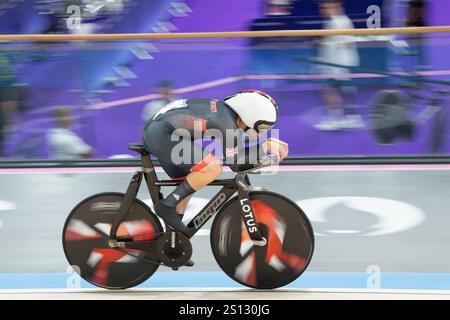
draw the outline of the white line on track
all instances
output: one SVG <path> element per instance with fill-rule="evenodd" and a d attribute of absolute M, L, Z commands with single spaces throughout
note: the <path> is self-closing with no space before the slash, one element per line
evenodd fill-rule
<path fill-rule="evenodd" d="M 381 300 L 392 299 L 410 299 L 414 300 L 421 299 L 441 299 L 450 300 L 450 291 L 446 290 L 405 290 L 383 289 L 298 289 L 284 288 L 273 290 L 255 290 L 244 288 L 136 288 L 125 290 L 116 290 L 112 291 L 104 289 L 91 288 L 93 289 L 34 289 L 26 290 L 22 289 L 12 290 L 0 290 L 0 299 L 49 299 L 66 300 L 89 299 L 99 300 L 118 299 L 126 300 L 129 299 L 158 299 L 165 300 L 169 299 L 208 300 L 231 300 L 250 299 L 266 300 L 293 299 L 297 300 L 348 299 L 362 300 L 369 299 Z"/>

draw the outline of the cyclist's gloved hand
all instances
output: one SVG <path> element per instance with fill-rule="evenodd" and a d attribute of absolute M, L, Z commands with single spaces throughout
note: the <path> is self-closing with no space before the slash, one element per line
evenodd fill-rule
<path fill-rule="evenodd" d="M 280 161 L 284 159 L 288 156 L 289 149 L 288 148 L 288 144 L 278 139 L 272 138 L 270 138 L 262 144 L 263 150 L 266 153 L 270 153 L 274 154 L 278 157 Z"/>

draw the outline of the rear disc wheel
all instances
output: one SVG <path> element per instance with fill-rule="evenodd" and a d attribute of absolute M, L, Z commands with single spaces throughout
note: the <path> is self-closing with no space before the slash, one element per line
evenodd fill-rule
<path fill-rule="evenodd" d="M 143 260 L 142 258 L 157 262 L 155 251 L 157 240 L 146 243 L 145 249 L 113 248 L 109 247 L 109 232 L 124 196 L 124 193 L 102 193 L 91 196 L 79 203 L 72 211 L 66 221 L 63 232 L 63 246 L 65 255 L 70 264 L 83 279 L 97 286 L 110 289 L 122 289 L 135 286 L 143 282 L 155 272 L 159 266 Z M 131 208 L 120 225 L 117 234 L 118 240 L 147 241 L 157 238 L 163 231 L 161 224 L 145 203 L 134 198 Z"/>

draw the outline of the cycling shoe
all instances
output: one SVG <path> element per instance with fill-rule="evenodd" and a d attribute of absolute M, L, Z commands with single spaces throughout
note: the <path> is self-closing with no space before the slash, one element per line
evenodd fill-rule
<path fill-rule="evenodd" d="M 167 226 L 172 228 L 176 231 L 178 231 L 186 235 L 187 236 L 189 236 L 191 232 L 189 228 L 181 221 L 180 216 L 176 211 L 176 209 L 172 207 L 166 206 L 160 203 L 159 203 L 155 205 L 155 209 L 158 216 L 164 221 Z"/>
<path fill-rule="evenodd" d="M 194 262 L 191 258 L 184 266 L 189 267 L 193 267 L 194 266 Z"/>
<path fill-rule="evenodd" d="M 194 261 L 191 259 L 189 259 L 184 266 L 187 267 L 193 267 L 194 265 Z M 178 218 L 181 222 L 183 217 L 183 215 L 182 214 L 178 214 Z"/>

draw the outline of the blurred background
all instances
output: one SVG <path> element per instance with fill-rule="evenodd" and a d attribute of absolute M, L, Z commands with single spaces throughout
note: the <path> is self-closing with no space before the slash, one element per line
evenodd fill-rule
<path fill-rule="evenodd" d="M 218 99 L 240 90 L 251 88 L 265 90 L 276 98 L 280 112 L 280 138 L 289 142 L 292 157 L 317 156 L 433 155 L 450 153 L 447 111 L 450 67 L 450 35 L 443 33 L 401 35 L 258 38 L 246 39 L 207 39 L 97 42 L 77 41 L 48 43 L 4 42 L 0 43 L 0 160 L 40 159 L 97 159 L 130 157 L 127 144 L 141 141 L 141 131 L 146 120 L 167 102 L 179 98 L 205 97 Z M 0 4 L 0 34 L 105 33 L 150 33 L 262 30 L 287 30 L 367 28 L 369 23 L 377 27 L 405 27 L 446 25 L 450 10 L 445 0 L 368 0 L 331 2 L 324 4 L 317 0 L 230 0 L 226 1 L 196 0 L 157 0 L 149 1 L 127 0 L 2 0 Z M 375 11 L 367 10 L 371 5 L 379 8 L 378 20 L 372 20 Z"/>
<path fill-rule="evenodd" d="M 136 156 L 126 148 L 129 143 L 140 142 L 144 123 L 169 101 L 181 98 L 222 98 L 243 89 L 258 89 L 270 93 L 279 104 L 280 119 L 277 125 L 281 139 L 289 142 L 291 159 L 275 175 L 250 177 L 254 185 L 265 185 L 298 203 L 312 220 L 318 243 L 310 269 L 291 287 L 296 288 L 379 288 L 368 283 L 373 267 L 383 273 L 381 288 L 450 290 L 450 217 L 446 211 L 450 204 L 450 125 L 449 121 L 450 59 L 450 33 L 411 33 L 369 36 L 280 37 L 129 41 L 0 42 L 0 289 L 35 288 L 67 288 L 67 263 L 61 243 L 61 233 L 67 216 L 80 200 L 98 192 L 126 190 L 139 161 L 101 161 L 105 159 L 128 159 Z M 274 0 L 0 0 L 0 34 L 166 33 L 265 30 L 299 30 L 439 26 L 449 25 L 450 9 L 447 0 L 360 0 L 356 1 Z M 211 259 L 208 223 L 193 239 L 195 267 L 178 273 L 158 272 L 146 285 L 153 287 L 236 287 Z M 191 218 L 209 201 L 215 189 L 205 189 L 196 194 L 188 208 L 187 215 Z M 138 197 L 151 206 L 147 189 L 142 187 Z M 159 179 L 168 177 L 158 168 Z"/>

